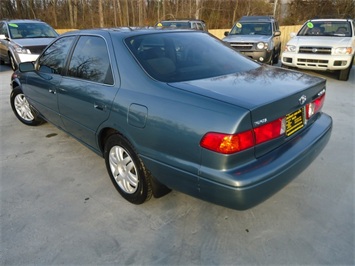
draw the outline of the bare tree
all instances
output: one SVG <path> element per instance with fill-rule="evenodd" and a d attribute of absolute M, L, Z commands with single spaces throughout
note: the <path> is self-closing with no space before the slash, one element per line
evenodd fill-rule
<path fill-rule="evenodd" d="M 99 18 L 99 25 L 100 27 L 104 27 L 104 22 L 103 7 L 102 0 L 98 0 L 98 4 Z"/>

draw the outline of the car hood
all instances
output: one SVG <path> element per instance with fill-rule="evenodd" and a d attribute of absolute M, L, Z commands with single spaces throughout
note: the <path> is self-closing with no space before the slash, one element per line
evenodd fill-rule
<path fill-rule="evenodd" d="M 321 90 L 325 88 L 325 81 L 324 79 L 308 75 L 301 72 L 289 70 L 272 66 L 262 65 L 261 67 L 248 71 L 206 79 L 173 83 L 168 84 L 171 86 L 225 102 L 231 104 L 250 110 L 254 115 L 255 120 L 265 116 L 265 110 L 269 113 L 271 109 L 276 120 L 276 118 L 300 107 L 299 102 L 300 97 L 304 95 L 307 97 L 307 101 L 311 101 Z"/>
<path fill-rule="evenodd" d="M 47 45 L 55 38 L 25 38 L 23 39 L 12 39 L 12 42 L 17 43 L 15 44 L 19 45 L 23 47 L 36 46 L 42 46 Z"/>
<path fill-rule="evenodd" d="M 296 36 L 290 40 L 287 44 L 289 45 L 302 46 L 317 46 L 336 47 L 344 47 L 351 46 L 351 37 L 334 37 L 318 36 L 320 37 L 314 36 Z"/>
<path fill-rule="evenodd" d="M 224 38 L 223 37 L 223 41 L 228 42 L 258 42 L 260 41 L 267 42 L 270 40 L 271 36 L 263 35 L 229 35 Z"/>

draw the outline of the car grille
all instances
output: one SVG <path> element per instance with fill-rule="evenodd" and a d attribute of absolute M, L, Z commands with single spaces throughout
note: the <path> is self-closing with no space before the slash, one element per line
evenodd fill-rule
<path fill-rule="evenodd" d="M 230 43 L 230 46 L 235 49 L 238 50 L 251 50 L 253 49 L 253 45 L 255 44 L 252 43 Z"/>
<path fill-rule="evenodd" d="M 43 53 L 41 52 L 45 49 L 46 45 L 42 45 L 44 46 L 27 46 L 26 48 L 30 50 L 32 54 L 38 54 Z"/>
<path fill-rule="evenodd" d="M 331 54 L 331 48 L 329 47 L 307 47 L 301 46 L 299 49 L 299 53 L 310 54 Z"/>
<path fill-rule="evenodd" d="M 297 61 L 297 65 L 300 66 L 316 67 L 321 68 L 327 68 L 328 66 L 329 61 L 327 60 L 308 59 L 300 59 L 300 57 Z"/>

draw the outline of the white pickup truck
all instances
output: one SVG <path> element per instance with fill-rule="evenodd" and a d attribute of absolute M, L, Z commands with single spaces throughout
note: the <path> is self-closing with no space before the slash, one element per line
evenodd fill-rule
<path fill-rule="evenodd" d="M 351 19 L 313 19 L 305 22 L 299 32 L 291 34 L 291 39 L 286 45 L 285 50 L 282 54 L 281 59 L 283 67 L 292 67 L 304 69 L 327 71 L 337 71 L 339 80 L 347 81 L 353 64 L 355 51 L 355 32 L 354 21 Z"/>

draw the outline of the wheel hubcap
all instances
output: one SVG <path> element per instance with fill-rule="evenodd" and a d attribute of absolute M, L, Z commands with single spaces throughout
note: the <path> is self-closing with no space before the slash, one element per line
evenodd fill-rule
<path fill-rule="evenodd" d="M 119 187 L 125 192 L 129 194 L 133 194 L 137 190 L 138 186 L 138 175 L 136 167 L 132 159 L 126 150 L 120 146 L 113 146 L 110 151 L 109 158 L 109 162 L 111 171 L 114 178 Z"/>
<path fill-rule="evenodd" d="M 30 106 L 27 100 L 23 94 L 19 94 L 15 97 L 14 101 L 14 105 L 17 112 L 20 117 L 24 120 L 30 122 L 34 120 L 34 117 L 30 108 Z"/>

